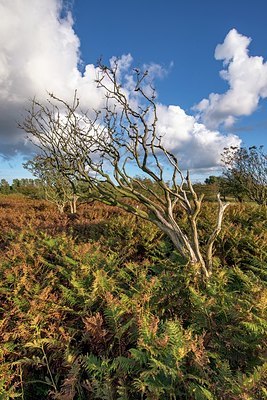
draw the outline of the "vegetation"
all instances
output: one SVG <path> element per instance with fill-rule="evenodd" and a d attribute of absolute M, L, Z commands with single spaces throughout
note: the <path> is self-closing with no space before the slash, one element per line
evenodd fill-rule
<path fill-rule="evenodd" d="M 240 200 L 246 198 L 259 204 L 267 205 L 267 155 L 264 151 L 263 146 L 258 147 L 253 146 L 247 149 L 243 147 L 239 148 L 234 147 L 226 148 L 223 154 L 223 161 L 225 166 L 224 173 L 224 186 L 233 193 Z"/>
<path fill-rule="evenodd" d="M 154 399 L 184 399 L 261 400 L 267 397 L 266 328 L 266 277 L 266 207 L 253 204 L 232 204 L 228 209 L 214 256 L 214 272 L 207 283 L 196 279 L 194 265 L 184 261 L 168 238 L 155 225 L 123 211 L 119 208 L 96 203 L 81 205 L 75 218 L 67 214 L 60 214 L 54 205 L 43 200 L 33 200 L 17 195 L 1 195 L 0 203 L 0 399 L 20 398 L 24 400 L 47 399 L 75 400 L 90 399 Z M 215 219 L 216 202 L 210 202 L 203 206 L 199 230 L 200 240 L 205 241 L 211 232 L 210 221 Z M 176 210 L 185 229 L 187 221 L 185 212 L 182 207 Z"/>
<path fill-rule="evenodd" d="M 38 179 L 30 179 L 24 178 L 22 179 L 13 179 L 12 183 L 10 185 L 9 182 L 5 179 L 1 179 L 0 184 L 0 194 L 12 194 L 19 193 L 28 196 L 32 198 L 43 198 L 42 182 Z"/>
<path fill-rule="evenodd" d="M 68 209 L 71 214 L 75 214 L 77 211 L 77 204 L 84 200 L 89 201 L 88 196 L 90 196 L 88 185 L 79 181 L 67 179 L 66 176 L 51 165 L 49 158 L 44 158 L 37 155 L 32 159 L 22 165 L 34 175 L 37 179 L 44 195 L 45 199 L 56 205 L 60 213 L 64 212 L 68 205 Z"/>

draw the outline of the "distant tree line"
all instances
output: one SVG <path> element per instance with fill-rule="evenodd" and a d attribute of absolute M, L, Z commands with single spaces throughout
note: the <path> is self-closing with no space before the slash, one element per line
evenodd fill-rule
<path fill-rule="evenodd" d="M 0 184 L 0 193 L 3 194 L 7 194 L 18 193 L 35 198 L 43 198 L 42 187 L 42 182 L 38 179 L 29 178 L 25 178 L 19 179 L 17 178 L 12 180 L 12 183 L 10 183 L 5 179 L 1 179 Z"/>
<path fill-rule="evenodd" d="M 206 200 L 212 201 L 216 200 L 216 195 L 219 191 L 224 201 L 228 200 L 232 200 L 240 202 L 251 201 L 258 203 L 260 205 L 266 205 L 267 201 L 267 158 L 262 145 L 258 149 L 255 145 L 247 149 L 242 147 L 240 148 L 235 147 L 225 148 L 222 157 L 224 165 L 223 173 L 219 176 L 211 175 L 205 179 L 205 183 L 197 183 L 193 185 L 196 193 L 205 195 Z M 89 185 L 85 182 L 68 179 L 53 167 L 48 161 L 37 156 L 24 164 L 24 167 L 33 174 L 36 178 L 31 178 L 13 179 L 11 184 L 5 179 L 1 179 L 0 184 L 0 194 L 6 194 L 19 193 L 34 198 L 45 199 L 55 204 L 61 213 L 68 209 L 72 213 L 76 213 L 77 209 L 77 204 L 83 201 L 88 201 L 93 197 Z M 140 177 L 136 177 L 134 186 L 139 185 L 149 187 L 153 193 L 156 191 L 158 195 L 162 195 L 153 181 L 147 178 Z"/>
<path fill-rule="evenodd" d="M 88 189 L 87 185 L 80 182 L 72 186 L 69 181 L 60 176 L 54 171 L 47 170 L 46 173 L 39 173 L 40 178 L 31 178 L 13 179 L 11 184 L 5 179 L 0 179 L 0 194 L 4 195 L 19 194 L 26 196 L 33 199 L 44 199 L 54 204 L 58 209 L 62 213 L 66 211 L 72 214 L 76 213 L 78 204 L 90 201 L 88 194 Z M 32 171 L 32 169 L 35 161 L 31 160 L 24 165 L 27 169 Z"/>

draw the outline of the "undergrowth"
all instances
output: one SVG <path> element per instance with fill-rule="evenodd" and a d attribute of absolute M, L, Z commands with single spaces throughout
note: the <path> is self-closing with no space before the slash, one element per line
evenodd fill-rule
<path fill-rule="evenodd" d="M 193 269 L 182 260 L 165 237 L 153 226 L 134 217 L 102 205 L 85 205 L 76 217 L 60 216 L 46 203 L 16 198 L 9 200 L 3 196 L 0 200 L 0 233 L 1 237 L 0 274 L 0 400 L 18 398 L 23 400 L 48 399 L 71 400 L 95 399 L 142 400 L 186 399 L 199 400 L 260 400 L 267 398 L 266 323 L 267 294 L 266 289 L 266 210 L 254 205 L 232 205 L 227 214 L 222 233 L 217 242 L 213 275 L 208 283 L 196 281 Z M 205 209 L 200 228 L 203 240 L 211 227 L 206 224 L 213 212 L 212 204 Z"/>

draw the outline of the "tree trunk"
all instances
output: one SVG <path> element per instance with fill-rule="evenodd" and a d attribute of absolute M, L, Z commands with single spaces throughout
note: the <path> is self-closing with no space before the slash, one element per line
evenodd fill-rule
<path fill-rule="evenodd" d="M 76 214 L 77 212 L 77 202 L 79 198 L 80 197 L 74 194 L 72 199 L 71 199 L 69 203 L 70 207 L 70 210 L 71 214 Z"/>
<path fill-rule="evenodd" d="M 198 264 L 204 276 L 208 278 L 210 275 L 200 251 L 196 251 L 193 246 L 190 242 L 189 238 L 181 231 L 177 224 L 173 225 L 172 223 L 164 223 L 154 220 L 153 222 L 164 232 L 165 232 L 181 255 L 186 259 L 188 259 L 191 264 L 196 265 Z"/>
<path fill-rule="evenodd" d="M 62 214 L 64 213 L 65 204 L 57 204 L 57 207 L 61 215 Z"/>
<path fill-rule="evenodd" d="M 198 213 L 197 211 L 192 215 L 188 217 L 191 229 L 191 237 L 182 232 L 182 230 L 176 222 L 170 210 L 167 216 L 156 210 L 150 214 L 151 221 L 158 226 L 161 230 L 167 234 L 180 254 L 187 259 L 188 259 L 191 264 L 199 266 L 205 278 L 209 278 L 212 273 L 212 268 L 213 246 L 216 239 L 221 229 L 222 221 L 225 210 L 228 207 L 229 203 L 223 203 L 220 198 L 220 193 L 217 197 L 219 208 L 218 207 L 217 221 L 216 225 L 208 240 L 207 245 L 202 249 L 199 244 L 198 230 L 196 220 Z"/>

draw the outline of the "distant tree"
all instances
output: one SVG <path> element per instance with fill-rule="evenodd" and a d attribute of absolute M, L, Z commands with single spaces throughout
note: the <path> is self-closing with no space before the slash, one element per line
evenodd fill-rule
<path fill-rule="evenodd" d="M 131 80 L 127 79 L 134 87 L 127 92 L 123 89 L 121 71 L 118 61 L 110 68 L 100 64 L 98 68 L 99 72 L 98 87 L 106 98 L 106 104 L 103 110 L 98 110 L 95 114 L 82 112 L 76 95 L 71 105 L 51 94 L 47 104 L 43 104 L 34 99 L 27 116 L 21 127 L 33 138 L 43 157 L 51 160 L 53 167 L 74 183 L 80 180 L 87 182 L 93 197 L 109 205 L 116 205 L 135 215 L 152 222 L 168 235 L 179 252 L 193 264 L 197 265 L 207 278 L 212 274 L 212 255 L 214 242 L 220 231 L 223 215 L 227 206 L 218 198 L 219 207 L 216 225 L 206 244 L 201 244 L 197 224 L 202 204 L 203 196 L 196 193 L 192 184 L 189 173 L 184 176 L 179 166 L 176 156 L 168 150 L 163 139 L 164 133 L 159 132 L 157 122 L 157 107 L 155 101 L 155 92 L 147 78 L 148 73 L 135 70 Z M 176 218 L 175 211 L 177 206 L 184 210 L 187 217 L 188 231 L 182 228 L 183 224 Z M 130 171 L 140 171 L 140 174 L 149 179 L 135 179 Z M 165 170 L 169 170 L 170 182 L 165 182 Z"/>
<path fill-rule="evenodd" d="M 205 179 L 205 183 L 206 189 L 204 189 L 205 194 L 208 196 L 213 195 L 214 198 L 214 193 L 220 193 L 224 200 L 225 201 L 226 200 L 226 196 L 234 196 L 230 187 L 228 186 L 226 178 L 223 176 L 216 176 L 212 175 Z"/>
<path fill-rule="evenodd" d="M 77 211 L 77 203 L 80 198 L 85 196 L 86 189 L 84 187 L 81 182 L 74 182 L 59 171 L 58 169 L 54 168 L 51 162 L 51 158 L 40 156 L 42 155 L 37 155 L 32 159 L 23 164 L 24 168 L 30 171 L 33 175 L 37 177 L 44 193 L 46 199 L 56 205 L 61 214 L 64 212 L 69 205 L 70 214 L 75 214 Z"/>
<path fill-rule="evenodd" d="M 247 149 L 243 147 L 239 148 L 235 147 L 225 148 L 223 155 L 224 169 L 223 176 L 225 177 L 227 186 L 238 199 L 242 199 L 246 196 L 247 198 L 260 204 L 267 205 L 267 156 L 264 152 L 263 146 L 258 147 L 252 146 Z"/>
<path fill-rule="evenodd" d="M 12 184 L 11 187 L 13 192 L 18 192 L 21 185 L 20 179 L 16 178 L 12 180 Z"/>
<path fill-rule="evenodd" d="M 220 181 L 220 177 L 212 175 L 205 179 L 205 184 L 210 185 L 216 184 Z"/>
<path fill-rule="evenodd" d="M 42 193 L 40 183 L 37 179 L 28 178 L 24 178 L 20 179 L 17 178 L 13 179 L 11 187 L 10 185 L 10 190 L 14 193 L 18 193 L 33 198 L 42 198 Z"/>
<path fill-rule="evenodd" d="M 10 186 L 7 180 L 5 179 L 1 179 L 0 184 L 0 193 L 5 194 L 9 194 L 10 192 Z"/>

